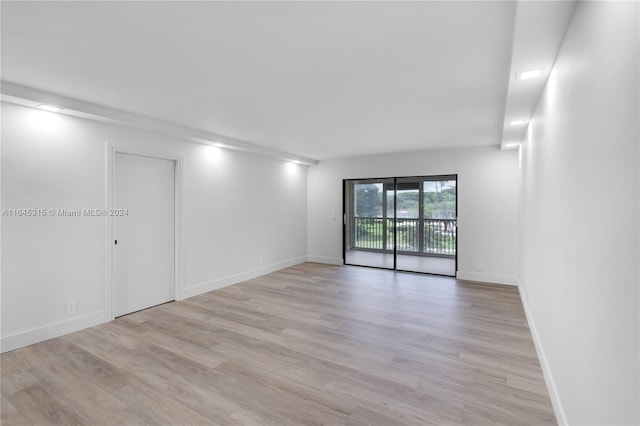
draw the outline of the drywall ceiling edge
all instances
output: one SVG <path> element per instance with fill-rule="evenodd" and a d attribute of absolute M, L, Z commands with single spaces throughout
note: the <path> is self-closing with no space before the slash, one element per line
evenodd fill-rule
<path fill-rule="evenodd" d="M 501 148 L 505 149 L 508 144 L 520 143 L 527 129 L 527 125 L 551 71 L 577 4 L 576 0 L 550 2 L 544 1 L 535 2 L 531 1 L 519 1 L 517 5 L 514 27 L 512 50 L 511 69 L 508 88 L 502 137 Z M 543 75 L 539 78 L 521 81 L 516 79 L 516 73 L 534 69 L 543 69 Z M 525 124 L 518 126 L 511 126 L 510 121 L 523 120 Z"/>
<path fill-rule="evenodd" d="M 59 113 L 144 130 L 175 137 L 197 143 L 232 149 L 245 151 L 305 165 L 316 165 L 318 160 L 254 144 L 230 137 L 181 126 L 110 108 L 24 86 L 3 80 L 0 85 L 1 99 L 4 102 L 35 108 L 42 104 L 50 105 L 65 108 Z"/>

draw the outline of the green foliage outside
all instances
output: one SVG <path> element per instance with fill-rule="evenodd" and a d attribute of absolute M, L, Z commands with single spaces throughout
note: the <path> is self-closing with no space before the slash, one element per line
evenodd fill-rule
<path fill-rule="evenodd" d="M 455 205 L 456 199 L 456 192 L 455 181 L 442 181 L 434 182 L 429 181 L 423 182 L 424 200 L 424 252 L 428 253 L 449 254 L 455 254 L 455 226 L 453 222 L 429 221 L 429 219 L 456 219 L 456 213 Z M 355 247 L 373 249 L 384 249 L 384 244 L 383 234 L 384 230 L 382 184 L 359 184 L 354 186 L 355 194 Z M 399 251 L 419 252 L 419 190 L 397 190 L 397 207 L 398 215 L 396 237 Z M 393 220 L 386 219 L 386 232 L 387 250 L 393 250 Z M 393 192 L 389 191 L 387 197 L 387 217 L 393 218 Z"/>
<path fill-rule="evenodd" d="M 455 226 L 453 221 L 447 223 L 447 228 L 443 229 L 444 223 L 440 221 L 426 221 L 424 228 L 424 253 L 448 254 L 453 255 L 456 249 L 455 240 Z M 383 234 L 384 230 L 384 219 L 378 218 L 356 218 L 356 236 L 355 247 L 360 248 L 383 250 L 384 246 Z M 399 219 L 397 221 L 397 237 L 398 251 L 419 252 L 419 219 Z M 387 250 L 393 250 L 393 220 L 387 219 L 386 231 L 387 235 Z"/>
<path fill-rule="evenodd" d="M 382 184 L 360 184 L 355 186 L 355 213 L 357 217 L 382 217 Z"/>
<path fill-rule="evenodd" d="M 424 182 L 424 218 L 439 219 L 456 219 L 456 192 L 455 181 L 437 181 L 435 182 Z M 382 207 L 383 201 L 382 184 L 358 184 L 354 186 L 355 192 L 355 213 L 357 217 L 383 217 Z M 397 203 L 398 217 L 419 218 L 419 190 L 398 190 L 397 195 Z M 387 217 L 393 217 L 394 204 L 393 191 L 389 191 L 387 198 Z"/>

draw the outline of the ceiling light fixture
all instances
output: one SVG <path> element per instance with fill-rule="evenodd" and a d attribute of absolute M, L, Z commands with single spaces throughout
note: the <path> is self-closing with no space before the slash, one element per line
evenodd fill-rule
<path fill-rule="evenodd" d="M 525 80 L 537 78 L 541 77 L 543 75 L 546 68 L 539 68 L 535 69 L 525 71 L 517 72 L 516 73 L 516 80 Z"/>
<path fill-rule="evenodd" d="M 519 147 L 521 143 L 517 142 L 507 142 L 502 145 L 503 149 L 514 149 Z"/>
<path fill-rule="evenodd" d="M 509 122 L 509 125 L 512 126 L 520 126 L 526 124 L 526 121 L 521 119 L 519 120 L 513 120 Z"/>
<path fill-rule="evenodd" d="M 60 112 L 65 109 L 64 108 L 52 105 L 41 104 L 37 106 L 40 109 L 52 112 Z"/>

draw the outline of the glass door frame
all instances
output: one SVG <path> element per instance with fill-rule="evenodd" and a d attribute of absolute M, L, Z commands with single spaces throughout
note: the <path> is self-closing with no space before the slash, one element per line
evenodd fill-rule
<path fill-rule="evenodd" d="M 392 270 L 396 269 L 396 262 L 395 247 L 396 243 L 395 220 L 395 214 L 397 207 L 395 197 L 395 178 L 366 178 L 364 179 L 343 179 L 343 204 L 342 259 L 344 265 L 359 266 L 381 269 Z M 353 199 L 354 192 L 346 188 L 350 182 L 353 188 L 357 184 L 381 184 L 382 188 L 382 249 L 373 249 L 361 248 L 360 251 L 379 252 L 383 254 L 390 250 L 393 254 L 393 267 L 355 264 L 347 263 L 347 239 L 354 245 L 356 229 L 355 220 L 351 235 L 346 231 L 349 225 L 347 222 L 350 217 L 348 210 L 351 209 L 353 213 L 351 219 L 355 219 L 355 210 Z M 391 185 L 394 194 L 393 217 L 388 217 L 388 208 L 387 191 L 388 185 Z M 388 223 L 389 219 L 392 223 L 392 242 L 388 238 Z M 352 195 L 351 200 L 347 201 L 347 194 Z M 393 250 L 388 249 L 389 243 L 392 244 Z"/>
<path fill-rule="evenodd" d="M 451 174 L 373 178 L 351 179 L 343 179 L 342 192 L 343 214 L 342 239 L 342 255 L 343 265 L 356 266 L 415 273 L 438 276 L 453 277 L 457 276 L 458 266 L 458 202 L 459 198 L 458 173 Z M 455 253 L 454 257 L 455 267 L 454 275 L 450 275 L 428 272 L 398 269 L 398 255 L 397 216 L 398 212 L 397 197 L 399 180 L 409 182 L 418 182 L 419 188 L 419 230 L 424 228 L 424 181 L 435 181 L 452 180 L 456 182 L 455 201 Z M 382 183 L 383 193 L 383 237 L 383 252 L 385 252 L 387 235 L 386 230 L 387 221 L 391 220 L 393 243 L 393 268 L 382 266 L 362 265 L 347 263 L 347 234 L 349 226 L 347 222 L 351 217 L 355 217 L 354 212 L 348 213 L 347 209 L 352 206 L 353 201 L 347 202 L 347 194 L 353 196 L 353 192 L 347 189 L 347 185 L 355 181 L 360 182 Z M 393 181 L 393 192 L 394 196 L 393 209 L 393 217 L 389 219 L 387 209 L 387 194 L 385 181 Z M 420 234 L 419 243 L 420 251 L 415 255 L 423 255 L 424 239 L 424 231 Z"/>

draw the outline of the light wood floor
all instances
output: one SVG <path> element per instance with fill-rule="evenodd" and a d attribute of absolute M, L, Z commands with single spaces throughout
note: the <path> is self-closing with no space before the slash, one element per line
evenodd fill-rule
<path fill-rule="evenodd" d="M 514 287 L 462 283 L 452 279 L 364 268 L 331 266 L 307 263 L 190 299 L 151 308 L 93 328 L 1 355 L 2 425 L 84 424 L 91 425 L 159 424 L 284 425 L 313 424 L 337 425 L 520 424 L 556 424 L 518 294 Z"/>

